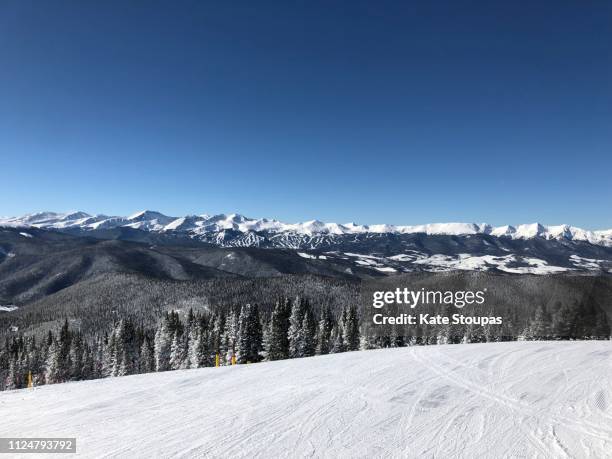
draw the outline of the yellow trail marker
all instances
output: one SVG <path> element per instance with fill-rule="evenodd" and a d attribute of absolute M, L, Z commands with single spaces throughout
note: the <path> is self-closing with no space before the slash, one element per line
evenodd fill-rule
<path fill-rule="evenodd" d="M 33 388 L 33 384 L 32 375 L 31 371 L 28 372 L 27 384 L 27 388 Z"/>
<path fill-rule="evenodd" d="M 232 365 L 236 365 L 236 356 L 234 355 L 232 355 L 231 362 Z"/>
<path fill-rule="evenodd" d="M 220 365 L 220 358 L 219 354 L 216 354 L 215 365 L 215 367 L 219 367 Z"/>

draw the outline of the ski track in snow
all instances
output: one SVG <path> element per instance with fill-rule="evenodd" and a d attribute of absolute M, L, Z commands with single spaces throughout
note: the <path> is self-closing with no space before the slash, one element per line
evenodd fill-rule
<path fill-rule="evenodd" d="M 77 437 L 78 457 L 363 457 L 502 458 L 509 457 L 552 458 L 612 458 L 612 346 L 609 340 L 589 342 L 524 342 L 415 347 L 351 353 L 240 366 L 179 371 L 73 383 L 0 393 L 0 437 Z"/>

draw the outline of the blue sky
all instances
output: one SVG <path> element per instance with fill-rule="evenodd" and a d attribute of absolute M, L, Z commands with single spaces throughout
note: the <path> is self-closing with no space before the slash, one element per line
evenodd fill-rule
<path fill-rule="evenodd" d="M 569 223 L 591 229 L 612 227 L 612 26 L 612 2 L 528 2 L 452 1 L 426 2 L 220 2 L 45 2 L 17 0 L 4 2 L 0 14 L 0 215 L 15 215 L 38 210 L 78 210 L 125 215 L 148 207 L 171 215 L 228 212 L 293 221 L 317 219 L 341 222 L 411 224 L 442 221 L 472 221 L 499 224 L 539 221 L 548 224 Z"/>

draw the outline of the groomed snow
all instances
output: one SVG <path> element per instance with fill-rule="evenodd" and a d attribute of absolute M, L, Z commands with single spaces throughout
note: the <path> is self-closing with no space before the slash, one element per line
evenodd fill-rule
<path fill-rule="evenodd" d="M 592 342 L 525 342 L 417 347 L 351 353 L 233 367 L 198 369 L 58 385 L 0 393 L 0 437 L 76 437 L 79 457 L 363 457 L 500 458 L 504 457 L 555 458 L 611 457 L 612 445 L 612 349 L 609 341 Z"/>

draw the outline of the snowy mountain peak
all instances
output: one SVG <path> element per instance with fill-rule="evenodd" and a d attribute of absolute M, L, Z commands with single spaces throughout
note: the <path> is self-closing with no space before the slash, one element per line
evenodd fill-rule
<path fill-rule="evenodd" d="M 127 217 L 128 220 L 137 221 L 154 220 L 152 219 L 164 220 L 166 219 L 174 221 L 175 217 L 169 217 L 156 211 L 146 210 L 141 211 Z"/>

